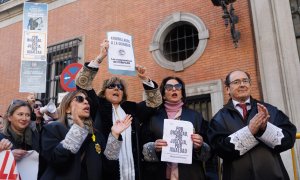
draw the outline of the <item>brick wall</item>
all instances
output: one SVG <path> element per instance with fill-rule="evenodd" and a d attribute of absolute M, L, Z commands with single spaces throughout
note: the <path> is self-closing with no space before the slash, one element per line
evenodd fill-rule
<path fill-rule="evenodd" d="M 260 99 L 260 83 L 258 78 L 258 72 L 256 63 L 255 48 L 248 1 L 238 1 L 234 4 L 239 20 L 237 27 L 241 32 L 241 36 L 239 47 L 235 49 L 232 42 L 229 28 L 225 28 L 223 20 L 221 17 L 223 13 L 220 7 L 214 7 L 210 1 L 178 0 L 153 0 L 149 1 L 143 0 L 128 0 L 124 1 L 112 0 L 78 0 L 78 1 L 53 10 L 49 11 L 48 34 L 48 43 L 49 45 L 80 36 L 84 38 L 84 52 L 86 61 L 95 57 L 99 51 L 99 46 L 101 42 L 106 36 L 107 31 L 115 30 L 124 32 L 133 35 L 134 39 L 135 57 L 137 63 L 146 66 L 149 76 L 158 82 L 163 78 L 170 75 L 179 76 L 188 84 L 204 81 L 219 79 L 223 80 L 227 73 L 235 69 L 240 69 L 248 71 L 252 76 L 253 92 L 253 96 Z M 162 68 L 155 62 L 149 50 L 149 46 L 155 31 L 164 18 L 178 11 L 191 13 L 200 17 L 209 30 L 210 36 L 205 50 L 203 54 L 196 63 L 181 72 L 176 72 Z M 19 93 L 19 76 L 21 49 L 22 27 L 22 21 L 0 29 L 0 42 L 1 46 L 0 51 L 0 79 L 1 83 L 0 94 L 0 114 L 3 114 L 11 100 L 18 98 L 22 99 L 26 98 L 27 93 Z M 129 91 L 129 100 L 139 101 L 142 97 L 141 95 L 142 87 L 140 81 L 135 77 L 123 77 L 130 84 Z M 99 90 L 102 81 L 112 75 L 107 72 L 107 64 L 105 61 L 102 65 L 94 83 L 95 90 Z M 225 102 L 229 99 L 225 94 Z"/>

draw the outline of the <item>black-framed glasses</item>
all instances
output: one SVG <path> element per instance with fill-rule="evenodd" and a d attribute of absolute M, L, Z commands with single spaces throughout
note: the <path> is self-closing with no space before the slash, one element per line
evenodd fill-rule
<path fill-rule="evenodd" d="M 79 95 L 80 96 L 76 96 L 74 97 L 75 101 L 77 101 L 79 103 L 85 102 L 83 101 L 86 100 L 89 102 L 89 98 L 88 97 L 84 97 Z"/>
<path fill-rule="evenodd" d="M 34 104 L 33 108 L 36 109 L 42 107 L 42 104 Z"/>
<path fill-rule="evenodd" d="M 173 90 L 174 87 L 175 89 L 176 90 L 181 90 L 182 88 L 182 84 L 178 83 L 179 84 L 165 84 L 164 88 L 169 91 Z"/>
<path fill-rule="evenodd" d="M 115 84 L 111 84 L 106 87 L 109 89 L 114 89 L 116 87 L 120 90 L 124 91 L 122 90 L 124 90 L 124 86 L 121 84 L 113 83 Z"/>
<path fill-rule="evenodd" d="M 244 85 L 248 85 L 252 82 L 251 81 L 249 78 L 245 78 L 243 79 L 238 79 L 234 80 L 229 83 L 230 84 L 237 85 L 235 86 L 241 85 L 242 82 Z"/>

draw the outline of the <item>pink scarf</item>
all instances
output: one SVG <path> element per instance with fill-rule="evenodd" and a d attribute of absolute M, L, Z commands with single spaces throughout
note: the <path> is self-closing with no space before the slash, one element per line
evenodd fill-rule
<path fill-rule="evenodd" d="M 179 102 L 175 102 L 175 103 L 173 102 L 165 101 L 164 105 L 165 107 L 166 113 L 167 111 L 168 118 L 173 119 L 182 107 L 184 103 L 180 100 Z"/>
<path fill-rule="evenodd" d="M 180 111 L 184 103 L 180 100 L 180 101 L 175 103 L 173 102 L 165 101 L 164 105 L 169 119 L 175 119 L 180 116 L 181 116 L 181 112 L 179 115 L 178 113 L 182 111 Z M 179 179 L 178 164 L 176 163 L 167 163 L 166 172 L 166 179 L 174 180 L 178 180 Z"/>

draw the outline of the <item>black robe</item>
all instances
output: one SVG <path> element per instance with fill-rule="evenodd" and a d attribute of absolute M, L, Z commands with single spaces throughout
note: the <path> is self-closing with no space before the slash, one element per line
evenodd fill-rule
<path fill-rule="evenodd" d="M 281 145 L 277 145 L 272 149 L 258 139 L 259 143 L 243 155 L 240 155 L 238 150 L 235 150 L 234 144 L 230 143 L 230 137 L 227 137 L 248 125 L 250 120 L 257 114 L 257 100 L 250 98 L 251 108 L 248 113 L 247 119 L 243 120 L 241 114 L 235 109 L 231 100 L 213 117 L 209 125 L 208 136 L 211 145 L 217 155 L 223 159 L 223 180 L 241 180 L 239 179 L 248 180 L 273 180 L 277 179 L 284 180 L 289 179 L 288 175 L 281 158 L 280 153 L 293 147 L 295 141 L 296 127 L 291 123 L 286 115 L 275 107 L 266 103 L 260 102 L 258 103 L 262 104 L 268 109 L 270 116 L 269 122 L 281 129 L 284 137 L 281 141 Z"/>
<path fill-rule="evenodd" d="M 78 89 L 82 89 L 86 91 L 90 100 L 91 116 L 95 124 L 95 128 L 99 130 L 103 135 L 104 139 L 104 143 L 106 143 L 110 132 L 113 125 L 113 116 L 112 118 L 113 109 L 112 104 L 104 98 L 98 96 L 94 90 L 95 89 L 84 87 L 88 84 L 92 82 L 99 68 L 88 67 L 88 63 L 86 63 L 83 71 L 78 73 L 76 83 Z M 125 101 L 120 104 L 125 113 L 132 115 L 131 134 L 132 152 L 133 156 L 135 173 L 135 180 L 143 180 L 141 172 L 141 156 L 140 131 L 140 127 L 142 123 L 147 121 L 155 111 L 156 108 L 149 107 L 144 100 L 138 103 L 129 101 Z M 103 155 L 103 176 L 105 180 L 120 180 L 120 173 L 119 160 L 109 160 Z M 158 91 L 158 86 L 156 82 L 152 81 L 154 83 L 154 87 L 150 87 L 143 84 L 144 90 L 151 90 Z M 159 97 L 156 92 L 151 92 L 153 97 Z M 106 144 L 102 147 L 105 152 Z M 82 84 L 80 80 L 87 81 Z M 123 139 L 121 135 L 119 140 Z"/>
<path fill-rule="evenodd" d="M 167 113 L 163 105 L 161 107 L 150 120 L 148 123 L 144 123 L 142 128 L 143 130 L 143 134 L 142 138 L 143 140 L 143 144 L 150 142 L 154 142 L 158 139 L 162 139 L 163 135 L 164 119 L 168 119 Z M 200 180 L 205 179 L 205 174 L 203 164 L 203 162 L 196 158 L 195 154 L 195 150 L 193 150 L 192 164 L 182 164 L 178 163 L 178 167 L 179 177 L 180 180 Z M 143 173 L 144 177 L 143 180 L 166 180 L 166 172 L 167 162 L 160 161 L 161 157 L 161 152 L 155 152 L 159 160 L 158 162 L 151 162 L 143 161 Z M 193 125 L 196 134 L 200 134 L 205 140 L 206 133 L 203 128 L 203 119 L 201 114 L 195 111 L 185 107 L 182 107 L 182 111 L 180 119 L 191 122 Z"/>
<path fill-rule="evenodd" d="M 52 123 L 45 125 L 42 131 L 41 142 L 41 148 L 39 168 L 39 176 L 41 180 L 102 180 L 102 162 L 101 158 L 103 153 L 103 150 L 99 155 L 95 149 L 95 143 L 91 139 L 91 133 L 87 136 L 80 149 L 76 154 L 71 153 L 71 151 L 64 148 L 60 142 L 65 139 L 65 137 L 69 129 L 65 127 L 62 123 L 58 122 L 52 122 Z M 97 143 L 103 146 L 103 137 L 96 131 L 94 131 L 96 138 Z"/>
<path fill-rule="evenodd" d="M 132 128 L 131 134 L 132 148 L 132 152 L 134 161 L 135 175 L 135 180 L 143 180 L 141 173 L 141 154 L 140 133 L 140 127 L 142 122 L 147 120 L 155 111 L 154 108 L 147 107 L 145 102 L 136 103 L 130 101 L 126 101 L 120 104 L 122 108 L 126 114 L 130 114 L 133 117 L 131 126 Z M 104 138 L 104 143 L 106 143 L 110 132 L 113 125 L 112 114 L 112 110 L 113 108 L 111 103 L 104 98 L 98 97 L 93 89 L 92 90 L 86 91 L 88 95 L 91 100 L 90 104 L 91 110 L 91 116 L 95 123 L 95 128 L 99 130 L 103 134 Z M 119 161 L 117 160 L 109 160 L 103 155 L 103 175 L 105 180 L 120 180 Z M 145 90 L 150 87 L 144 85 Z M 156 88 L 159 86 L 154 82 Z M 105 144 L 103 147 L 103 152 L 105 149 Z"/>

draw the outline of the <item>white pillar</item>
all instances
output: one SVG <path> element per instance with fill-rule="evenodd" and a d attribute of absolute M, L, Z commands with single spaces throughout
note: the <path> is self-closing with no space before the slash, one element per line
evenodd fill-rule
<path fill-rule="evenodd" d="M 290 120 L 297 126 L 298 132 L 300 129 L 300 66 L 291 13 L 289 1 L 287 0 L 250 0 L 253 18 L 253 22 L 259 67 L 264 101 L 276 106 L 290 117 Z M 287 169 L 291 179 L 294 179 L 291 157 L 291 152 L 289 151 L 281 154 L 283 158 L 282 158 Z M 298 142 L 295 146 L 297 161 L 298 164 L 300 160 L 300 147 Z M 298 175 L 299 173 L 299 163 L 298 165 Z"/>

